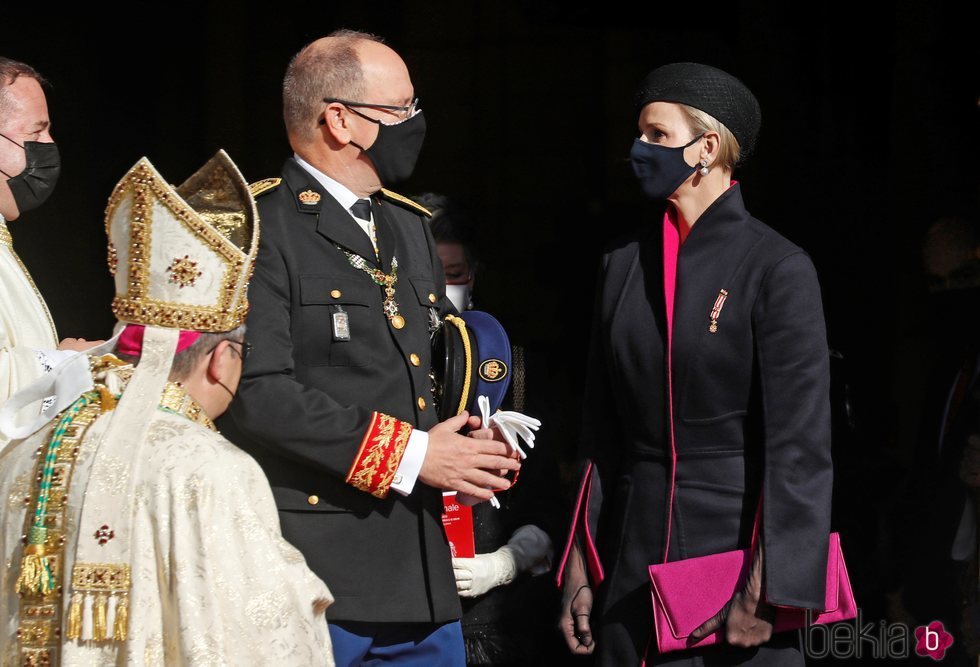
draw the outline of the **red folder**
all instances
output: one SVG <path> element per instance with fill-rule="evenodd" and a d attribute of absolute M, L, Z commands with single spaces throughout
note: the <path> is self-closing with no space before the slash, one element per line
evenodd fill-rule
<path fill-rule="evenodd" d="M 444 508 L 442 516 L 442 520 L 453 557 L 464 558 L 473 558 L 475 554 L 475 545 L 472 512 L 472 508 L 457 501 L 455 492 L 443 492 L 443 498 Z"/>

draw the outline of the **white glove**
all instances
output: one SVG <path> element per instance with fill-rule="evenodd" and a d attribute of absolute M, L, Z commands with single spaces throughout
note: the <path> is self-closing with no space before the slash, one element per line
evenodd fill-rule
<path fill-rule="evenodd" d="M 490 428 L 496 424 L 511 450 L 517 452 L 522 460 L 528 456 L 520 447 L 516 436 L 520 435 L 532 449 L 534 445 L 534 433 L 541 425 L 540 421 L 516 411 L 499 411 L 492 415 L 488 414 L 490 410 L 488 397 L 480 394 L 477 401 L 481 414 L 482 428 Z M 500 509 L 501 505 L 494 495 L 489 501 L 495 509 Z M 464 504 L 474 504 L 467 501 L 472 499 L 468 496 L 463 500 Z"/>
<path fill-rule="evenodd" d="M 460 597 L 469 598 L 479 596 L 498 586 L 511 583 L 517 574 L 517 567 L 512 548 L 506 545 L 491 553 L 478 554 L 473 558 L 452 558 L 457 590 Z"/>
<path fill-rule="evenodd" d="M 512 450 L 519 453 L 522 460 L 528 457 L 519 444 L 518 436 L 525 441 L 528 447 L 533 448 L 535 436 L 534 432 L 541 426 L 541 422 L 537 419 L 515 411 L 499 411 L 490 415 L 489 399 L 482 395 L 478 397 L 478 403 L 481 413 L 483 428 L 489 428 L 496 425 Z"/>
<path fill-rule="evenodd" d="M 547 535 L 538 526 L 526 525 L 517 529 L 507 544 L 491 553 L 477 555 L 473 558 L 452 558 L 458 594 L 466 598 L 480 596 L 498 586 L 510 584 L 522 572 L 530 570 L 532 574 L 540 574 L 550 570 L 552 555 L 552 544 Z"/>

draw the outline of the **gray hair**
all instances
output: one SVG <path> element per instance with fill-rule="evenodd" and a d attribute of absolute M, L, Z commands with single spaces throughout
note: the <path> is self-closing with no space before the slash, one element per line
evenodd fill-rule
<path fill-rule="evenodd" d="M 364 40 L 383 43 L 383 39 L 373 34 L 345 29 L 341 29 L 307 45 L 296 54 L 289 63 L 283 82 L 283 112 L 287 135 L 307 141 L 315 135 L 318 118 L 323 110 L 323 98 L 328 97 L 356 101 L 363 91 L 363 72 L 356 48 L 357 43 Z"/>
<path fill-rule="evenodd" d="M 246 327 L 244 324 L 228 332 L 210 333 L 202 332 L 196 341 L 188 347 L 177 353 L 174 357 L 169 376 L 169 380 L 173 382 L 182 382 L 188 380 L 191 374 L 206 354 L 210 353 L 219 343 L 226 340 L 239 342 L 244 340 Z M 138 364 L 138 357 L 116 353 L 119 358 L 129 363 Z"/>

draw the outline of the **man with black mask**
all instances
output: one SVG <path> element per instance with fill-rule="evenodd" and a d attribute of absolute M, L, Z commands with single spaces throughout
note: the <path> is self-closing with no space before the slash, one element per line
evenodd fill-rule
<path fill-rule="evenodd" d="M 50 134 L 50 121 L 41 76 L 27 64 L 0 57 L 0 403 L 72 351 L 89 347 L 93 344 L 80 339 L 66 339 L 59 346 L 54 325 L 46 305 L 27 270 L 13 249 L 12 237 L 5 223 L 43 204 L 55 187 L 60 170 L 59 152 Z"/>
<path fill-rule="evenodd" d="M 263 226 L 256 271 L 250 286 L 249 339 L 255 349 L 246 362 L 238 394 L 220 430 L 259 461 L 273 488 L 285 537 L 302 551 L 312 569 L 331 586 L 337 600 L 327 614 L 338 666 L 374 661 L 396 664 L 462 665 L 465 661 L 459 619 L 461 613 L 448 546 L 440 520 L 443 488 L 487 501 L 491 489 L 510 487 L 500 473 L 520 467 L 483 428 L 465 437 L 458 432 L 480 422 L 463 414 L 439 423 L 433 403 L 430 337 L 453 307 L 446 297 L 442 267 L 421 205 L 386 189 L 411 176 L 426 131 L 405 62 L 375 36 L 343 30 L 309 44 L 294 57 L 284 78 L 284 119 L 294 156 L 286 161 L 280 177 L 252 184 Z"/>

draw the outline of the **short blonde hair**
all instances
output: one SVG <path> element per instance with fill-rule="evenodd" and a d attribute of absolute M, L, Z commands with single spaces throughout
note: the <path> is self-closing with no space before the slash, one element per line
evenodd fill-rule
<path fill-rule="evenodd" d="M 711 131 L 718 133 L 720 139 L 720 143 L 716 165 L 718 165 L 733 171 L 741 156 L 741 146 L 733 134 L 725 125 L 709 114 L 699 109 L 683 104 L 679 104 L 686 116 L 693 134 L 695 136 Z"/>

